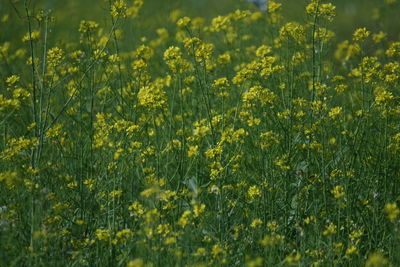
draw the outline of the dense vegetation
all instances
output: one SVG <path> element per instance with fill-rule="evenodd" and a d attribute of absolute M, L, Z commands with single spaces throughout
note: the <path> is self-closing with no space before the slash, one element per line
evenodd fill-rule
<path fill-rule="evenodd" d="M 337 1 L 338 7 L 326 1 L 269 1 L 268 12 L 260 12 L 249 3 L 238 1 L 208 1 L 215 4 L 215 10 L 205 1 L 123 1 L 8 1 L 0 6 L 0 131 L 0 266 L 252 266 L 400 266 L 400 46 L 396 11 L 400 8 L 398 0 L 352 1 L 353 8 L 360 11 L 346 15 L 345 1 Z M 368 27 L 358 25 L 364 20 Z"/>

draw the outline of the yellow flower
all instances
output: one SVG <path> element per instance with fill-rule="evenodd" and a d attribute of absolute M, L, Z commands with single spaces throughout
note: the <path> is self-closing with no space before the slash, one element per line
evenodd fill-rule
<path fill-rule="evenodd" d="M 329 112 L 329 117 L 333 119 L 334 119 L 338 116 L 342 114 L 342 107 L 338 107 L 340 106 L 332 108 Z"/>
<path fill-rule="evenodd" d="M 164 241 L 164 244 L 167 245 L 175 244 L 177 242 L 177 238 L 173 236 L 169 236 L 171 237 L 167 237 Z"/>
<path fill-rule="evenodd" d="M 148 46 L 144 45 L 141 45 L 135 50 L 134 55 L 136 59 L 143 59 L 147 60 L 151 58 L 153 56 L 154 52 L 152 48 Z"/>
<path fill-rule="evenodd" d="M 261 225 L 262 225 L 263 221 L 261 219 L 257 218 L 258 219 L 254 219 L 250 225 L 250 227 L 255 228 L 256 228 Z"/>
<path fill-rule="evenodd" d="M 324 17 L 330 21 L 332 21 L 334 16 L 336 15 L 335 9 L 336 11 L 336 6 L 335 6 L 331 3 L 323 3 L 325 4 L 321 4 L 320 9 L 320 14 Z"/>
<path fill-rule="evenodd" d="M 389 48 L 386 51 L 386 55 L 389 57 L 396 57 L 400 56 L 400 42 L 395 42 L 391 44 L 390 44 Z"/>
<path fill-rule="evenodd" d="M 227 16 L 219 16 L 212 19 L 211 24 L 210 31 L 215 32 L 223 31 L 228 30 L 228 28 L 231 24 L 230 18 Z"/>
<path fill-rule="evenodd" d="M 231 57 L 229 53 L 227 52 L 218 56 L 217 62 L 222 65 L 229 64 L 231 61 Z"/>
<path fill-rule="evenodd" d="M 19 181 L 18 176 L 16 172 L 6 171 L 8 172 L 1 172 L 0 175 L 0 182 L 4 182 L 7 186 L 7 187 L 11 188 Z"/>
<path fill-rule="evenodd" d="M 347 257 L 352 256 L 350 255 L 358 254 L 359 250 L 358 252 L 358 248 L 354 245 L 350 245 L 346 250 L 346 253 L 345 253 Z"/>
<path fill-rule="evenodd" d="M 159 192 L 160 188 L 157 186 L 153 186 L 151 187 L 146 189 L 141 192 L 140 195 L 146 198 L 148 198 L 152 196 L 154 194 L 158 192 Z"/>
<path fill-rule="evenodd" d="M 133 5 L 127 8 L 126 12 L 126 16 L 130 18 L 134 18 L 138 16 L 140 10 L 143 5 L 143 0 L 134 0 L 133 3 Z"/>
<path fill-rule="evenodd" d="M 392 222 L 394 222 L 396 220 L 400 213 L 400 209 L 398 207 L 396 203 L 387 203 L 384 208 L 385 213 L 387 214 L 387 218 Z"/>
<path fill-rule="evenodd" d="M 25 34 L 25 35 L 22 39 L 23 42 L 27 42 L 31 40 L 34 41 L 38 40 L 40 36 L 40 32 L 38 31 L 32 31 L 32 32 Z"/>
<path fill-rule="evenodd" d="M 281 27 L 280 32 L 279 30 L 280 37 L 282 40 L 286 40 L 288 36 L 289 37 L 292 37 L 298 44 L 302 44 L 306 41 L 305 32 L 304 26 L 296 22 L 288 22 L 288 23 Z"/>
<path fill-rule="evenodd" d="M 337 231 L 337 226 L 335 224 L 331 223 L 325 228 L 324 232 L 323 230 L 323 235 L 327 235 L 327 236 L 335 234 Z"/>
<path fill-rule="evenodd" d="M 280 136 L 272 131 L 267 131 L 269 132 L 264 132 L 260 134 L 260 141 L 259 143 L 262 149 L 266 149 L 270 147 L 275 144 L 279 144 L 280 142 L 279 137 Z"/>
<path fill-rule="evenodd" d="M 385 0 L 385 2 L 387 5 L 391 5 L 395 3 L 396 3 L 397 0 Z"/>
<path fill-rule="evenodd" d="M 121 17 L 125 18 L 127 16 L 126 11 L 127 13 L 127 6 L 124 0 L 117 0 L 112 4 L 111 9 L 111 16 L 115 18 L 116 17 Z"/>
<path fill-rule="evenodd" d="M 332 21 L 334 16 L 336 15 L 336 11 L 335 13 L 336 8 L 337 7 L 330 3 L 327 3 L 321 4 L 319 0 L 313 0 L 306 8 L 307 15 L 308 14 L 314 16 L 320 16 L 325 18 L 330 21 Z"/>
<path fill-rule="evenodd" d="M 260 86 L 253 86 L 246 92 L 242 93 L 242 98 L 244 102 L 254 102 L 258 101 L 261 103 L 261 107 L 269 104 L 273 104 L 277 97 L 272 91 L 267 88 L 264 88 Z"/>
<path fill-rule="evenodd" d="M 191 21 L 192 20 L 188 17 L 182 17 L 184 18 L 180 18 L 177 22 L 177 26 L 183 28 L 188 27 L 190 25 Z"/>
<path fill-rule="evenodd" d="M 183 55 L 179 47 L 171 46 L 164 53 L 164 59 L 167 64 L 171 70 L 175 73 L 183 73 L 188 71 L 190 67 L 190 65 L 187 61 L 183 59 Z"/>
<path fill-rule="evenodd" d="M 279 244 L 284 240 L 284 236 L 277 234 L 273 234 L 271 235 L 266 235 L 259 243 L 264 246 L 275 246 Z"/>
<path fill-rule="evenodd" d="M 378 267 L 389 266 L 389 262 L 387 258 L 384 257 L 381 253 L 377 252 L 370 254 L 365 264 L 365 267 Z"/>
<path fill-rule="evenodd" d="M 196 204 L 193 209 L 193 217 L 195 218 L 199 217 L 202 213 L 204 213 L 206 207 L 205 204 L 198 205 Z"/>
<path fill-rule="evenodd" d="M 178 221 L 178 225 L 182 227 L 183 228 L 190 223 L 190 218 L 192 214 L 193 213 L 189 210 L 185 210 Z"/>
<path fill-rule="evenodd" d="M 344 190 L 343 187 L 338 185 L 339 186 L 335 186 L 334 189 L 331 190 L 331 192 L 334 196 L 334 197 L 338 199 L 343 197 L 345 196 L 345 192 L 342 190 Z"/>
<path fill-rule="evenodd" d="M 316 220 L 316 217 L 314 216 L 310 216 L 306 218 L 305 217 L 304 222 L 307 224 L 309 224 L 314 222 L 315 224 Z"/>
<path fill-rule="evenodd" d="M 0 158 L 5 159 L 11 159 L 20 154 L 25 150 L 29 150 L 33 148 L 37 144 L 38 140 L 37 138 L 31 138 L 19 137 L 18 139 L 14 138 L 10 139 L 7 144 L 8 148 L 4 150 L 0 153 Z"/>
<path fill-rule="evenodd" d="M 140 216 L 144 214 L 145 210 L 143 206 L 137 201 L 134 202 L 128 207 L 128 210 L 132 211 L 131 212 L 131 216 Z"/>
<path fill-rule="evenodd" d="M 258 257 L 256 258 L 246 262 L 246 267 L 262 267 L 263 265 L 263 259 L 262 257 Z"/>
<path fill-rule="evenodd" d="M 394 98 L 393 94 L 389 91 L 382 89 L 384 90 L 379 90 L 376 94 L 375 98 L 375 102 L 378 104 L 384 104 L 390 100 L 392 100 Z"/>
<path fill-rule="evenodd" d="M 123 192 L 122 190 L 114 190 L 110 192 L 109 195 L 110 198 L 117 198 L 121 196 Z"/>
<path fill-rule="evenodd" d="M 263 45 L 259 47 L 256 51 L 256 56 L 262 58 L 266 56 L 271 53 L 272 50 L 271 47 L 270 47 L 266 45 Z"/>
<path fill-rule="evenodd" d="M 221 155 L 223 151 L 221 146 L 216 146 L 218 147 L 208 149 L 205 153 L 206 158 L 212 159 L 219 155 Z"/>
<path fill-rule="evenodd" d="M 289 266 L 293 266 L 297 265 L 301 258 L 301 254 L 297 252 L 294 252 L 285 257 L 285 261 Z"/>
<path fill-rule="evenodd" d="M 151 83 L 147 85 L 142 87 L 141 87 L 139 91 L 137 96 L 138 98 L 138 105 L 141 106 L 151 109 L 163 108 L 166 104 L 167 98 L 165 93 L 162 89 L 164 85 L 157 83 Z"/>
<path fill-rule="evenodd" d="M 289 158 L 288 160 L 288 155 L 286 154 L 283 155 L 277 158 L 276 159 L 274 162 L 276 166 L 280 167 L 283 170 L 289 170 L 290 168 L 290 166 L 288 164 Z"/>
<path fill-rule="evenodd" d="M 363 41 L 372 33 L 365 28 L 360 28 L 356 30 L 353 34 L 353 40 L 356 41 Z"/>
<path fill-rule="evenodd" d="M 123 229 L 119 231 L 118 231 L 115 236 L 115 239 L 113 239 L 113 243 L 115 244 L 127 242 L 126 241 L 134 235 L 130 229 Z"/>
<path fill-rule="evenodd" d="M 17 75 L 14 75 L 7 77 L 6 82 L 9 87 L 10 87 L 20 80 L 20 77 Z"/>
<path fill-rule="evenodd" d="M 217 244 L 215 244 L 212 248 L 211 254 L 214 259 L 219 257 L 220 256 L 224 256 L 226 255 L 226 251 L 225 250 L 222 246 L 223 245 Z"/>
<path fill-rule="evenodd" d="M 269 1 L 268 4 L 268 13 L 272 14 L 273 13 L 278 12 L 282 5 L 281 3 L 278 3 L 274 1 Z"/>
<path fill-rule="evenodd" d="M 205 256 L 206 254 L 207 253 L 205 248 L 201 247 L 199 248 L 198 248 L 194 254 L 194 256 L 199 257 Z"/>
<path fill-rule="evenodd" d="M 135 259 L 128 262 L 127 267 L 144 267 L 145 265 L 144 261 L 142 259 L 138 258 L 139 259 Z"/>
<path fill-rule="evenodd" d="M 249 188 L 247 194 L 249 199 L 251 200 L 249 201 L 252 201 L 261 196 L 261 192 L 262 193 L 260 188 L 255 185 L 250 187 Z"/>
<path fill-rule="evenodd" d="M 108 241 L 110 238 L 110 231 L 107 229 L 97 229 L 95 233 L 96 236 L 98 240 L 104 241 Z"/>
<path fill-rule="evenodd" d="M 187 153 L 189 158 L 195 157 L 199 155 L 199 149 L 198 145 L 194 145 L 192 146 L 188 146 L 188 151 Z"/>
<path fill-rule="evenodd" d="M 382 42 L 387 36 L 387 34 L 381 31 L 380 32 L 372 35 L 372 38 L 374 42 L 378 44 Z"/>
<path fill-rule="evenodd" d="M 79 31 L 81 33 L 92 32 L 97 29 L 99 25 L 96 22 L 92 21 L 87 21 L 83 20 L 80 22 Z"/>

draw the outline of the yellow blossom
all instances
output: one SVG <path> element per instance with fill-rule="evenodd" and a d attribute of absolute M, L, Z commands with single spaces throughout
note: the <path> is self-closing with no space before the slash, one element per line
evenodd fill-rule
<path fill-rule="evenodd" d="M 187 27 L 190 25 L 191 21 L 192 20 L 188 17 L 182 17 L 184 18 L 180 18 L 177 22 L 177 26 L 182 28 Z"/>
<path fill-rule="evenodd" d="M 337 233 L 337 226 L 335 224 L 331 223 L 330 222 L 328 226 L 326 226 L 326 227 L 324 231 L 323 230 L 323 235 L 325 235 L 329 236 L 334 234 Z"/>
<path fill-rule="evenodd" d="M 387 218 L 392 222 L 394 222 L 400 214 L 400 210 L 397 205 L 396 203 L 387 203 L 384 208 L 385 213 L 387 214 Z"/>
<path fill-rule="evenodd" d="M 249 187 L 247 194 L 249 199 L 252 201 L 256 199 L 261 196 L 261 190 L 258 186 L 254 185 L 254 186 Z"/>
<path fill-rule="evenodd" d="M 130 261 L 129 261 L 126 267 L 144 267 L 145 265 L 144 261 L 142 259 L 138 258 Z"/>
<path fill-rule="evenodd" d="M 332 108 L 329 112 L 329 117 L 333 119 L 334 119 L 342 114 L 342 107 L 336 107 Z"/>
<path fill-rule="evenodd" d="M 34 41 L 38 40 L 40 36 L 40 32 L 38 31 L 33 31 L 29 33 L 29 31 L 22 39 L 23 42 Z"/>
<path fill-rule="evenodd" d="M 107 229 L 97 229 L 95 233 L 96 236 L 98 240 L 104 241 L 108 241 L 109 240 L 111 235 L 110 236 L 110 231 Z"/>
<path fill-rule="evenodd" d="M 263 221 L 261 219 L 257 218 L 258 219 L 254 219 L 250 225 L 250 227 L 255 228 L 256 228 L 261 225 L 262 225 Z"/>
<path fill-rule="evenodd" d="M 339 186 L 335 186 L 331 191 L 331 192 L 334 196 L 334 197 L 338 199 L 344 197 L 345 195 L 345 193 L 343 187 L 338 185 Z"/>
<path fill-rule="evenodd" d="M 372 33 L 365 28 L 360 28 L 356 30 L 353 34 L 353 40 L 356 41 L 363 41 Z"/>
<path fill-rule="evenodd" d="M 379 267 L 390 266 L 389 263 L 388 259 L 378 252 L 376 252 L 369 255 L 367 260 L 365 263 L 365 267 Z"/>

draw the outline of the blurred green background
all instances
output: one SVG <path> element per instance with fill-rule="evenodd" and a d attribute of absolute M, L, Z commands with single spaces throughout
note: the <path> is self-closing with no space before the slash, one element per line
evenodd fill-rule
<path fill-rule="evenodd" d="M 257 10 L 255 6 L 243 0 L 144 0 L 144 5 L 141 11 L 141 19 L 129 23 L 131 33 L 126 33 L 127 37 L 140 36 L 155 37 L 155 29 L 169 25 L 168 18 L 171 11 L 180 9 L 183 15 L 194 17 L 202 17 L 209 19 L 218 15 L 223 15 L 238 9 L 246 9 Z M 393 4 L 389 5 L 386 0 L 328 0 L 337 6 L 337 16 L 331 27 L 337 34 L 337 40 L 350 39 L 355 28 L 365 27 L 375 32 L 381 30 L 388 33 L 388 38 L 394 40 L 400 39 L 400 18 L 398 14 L 400 9 L 400 1 L 396 0 Z M 105 26 L 111 24 L 108 9 L 110 0 L 67 0 L 63 1 L 57 0 L 31 0 L 31 6 L 37 11 L 42 8 L 52 9 L 56 18 L 56 22 L 53 26 L 52 38 L 59 39 L 65 36 L 79 38 L 78 28 L 80 20 L 94 20 Z M 23 29 L 26 33 L 26 22 L 24 25 L 24 0 L 1 0 L 0 15 L 10 14 L 10 21 L 17 21 L 8 26 L 5 31 L 0 32 L 0 41 L 11 40 L 15 34 L 20 34 Z M 306 19 L 305 10 L 308 0 L 276 0 L 283 4 L 282 8 L 286 21 L 295 20 L 303 23 Z M 128 4 L 133 0 L 127 0 Z"/>

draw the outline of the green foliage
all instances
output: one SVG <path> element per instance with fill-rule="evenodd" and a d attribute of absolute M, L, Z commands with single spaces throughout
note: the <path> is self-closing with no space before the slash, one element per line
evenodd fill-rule
<path fill-rule="evenodd" d="M 369 15 L 373 24 L 361 25 L 357 15 L 351 22 L 347 2 L 337 0 L 337 7 L 325 1 L 269 1 L 268 12 L 262 13 L 249 3 L 234 1 L 175 1 L 109 1 L 13 1 L 1 6 L 0 61 L 0 265 L 9 266 L 104 266 L 299 266 L 399 266 L 400 188 L 400 84 L 400 43 L 393 25 L 399 19 L 391 14 L 399 5 L 398 1 L 386 0 L 372 7 L 372 1 L 352 2 L 362 16 Z"/>

